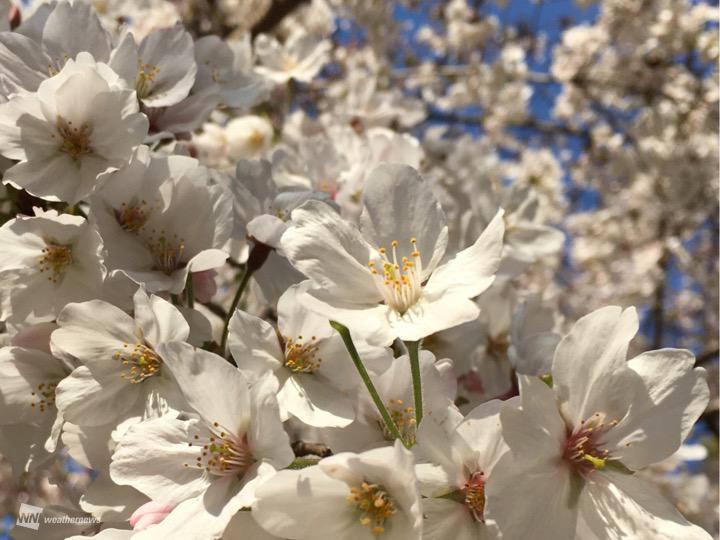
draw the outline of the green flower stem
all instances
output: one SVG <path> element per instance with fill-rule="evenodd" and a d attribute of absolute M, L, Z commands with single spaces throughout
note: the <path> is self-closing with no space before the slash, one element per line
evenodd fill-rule
<path fill-rule="evenodd" d="M 411 341 L 405 343 L 408 350 L 410 361 L 414 398 L 416 426 L 419 426 L 423 416 L 423 410 L 422 387 L 419 360 L 419 351 L 420 341 Z"/>
<path fill-rule="evenodd" d="M 220 347 L 220 351 L 222 355 L 225 355 L 227 342 L 229 331 L 229 324 L 232 317 L 235 312 L 243 294 L 243 293 L 249 282 L 252 272 L 248 266 L 246 266 L 239 285 L 229 310 L 228 310 L 224 324 Z"/>
<path fill-rule="evenodd" d="M 408 441 L 405 441 L 399 431 L 397 426 L 391 417 L 381 399 L 365 367 L 360 358 L 353 342 L 348 328 L 336 321 L 330 321 L 330 325 L 340 334 L 360 376 L 364 383 L 387 428 L 394 438 L 399 439 L 408 448 Z"/>
<path fill-rule="evenodd" d="M 226 353 L 226 348 L 229 330 L 229 324 L 239 304 L 244 291 L 248 284 L 250 279 L 254 272 L 260 269 L 267 259 L 273 248 L 255 240 L 253 246 L 250 251 L 238 289 L 234 297 L 230 308 L 226 316 L 220 346 L 220 354 L 224 356 Z"/>

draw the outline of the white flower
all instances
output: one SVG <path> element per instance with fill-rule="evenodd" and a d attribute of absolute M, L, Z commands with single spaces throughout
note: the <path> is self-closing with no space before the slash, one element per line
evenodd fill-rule
<path fill-rule="evenodd" d="M 4 224 L 0 229 L 0 320 L 20 322 L 32 315 L 37 320 L 52 320 L 68 302 L 88 300 L 97 296 L 106 272 L 100 255 L 101 241 L 97 231 L 82 217 L 35 209 L 35 217 L 20 216 Z"/>
<path fill-rule="evenodd" d="M 693 369 L 694 357 L 688 350 L 668 349 L 646 352 L 626 362 L 627 346 L 639 328 L 635 309 L 622 310 L 618 307 L 606 307 L 581 318 L 556 348 L 551 372 L 553 389 L 537 378 L 521 377 L 521 402 L 501 410 L 503 436 L 512 451 L 496 466 L 494 479 L 487 492 L 494 516 L 505 537 L 518 538 L 529 536 L 540 539 L 572 538 L 581 529 L 598 538 L 679 539 L 710 539 L 705 531 L 688 523 L 652 486 L 631 473 L 673 455 L 708 402 L 709 392 L 703 368 Z"/>
<path fill-rule="evenodd" d="M 263 320 L 239 310 L 235 312 L 230 324 L 229 346 L 238 367 L 251 381 L 270 373 L 279 381 L 278 399 L 283 420 L 291 414 L 307 424 L 318 427 L 342 427 L 351 423 L 355 416 L 353 404 L 356 389 L 361 383 L 355 372 L 341 337 L 331 328 L 326 319 L 307 310 L 298 299 L 299 286 L 292 286 L 280 298 L 277 306 L 279 339 L 274 328 Z M 369 370 L 376 366 L 384 370 L 393 358 L 382 348 L 375 348 L 356 343 L 362 358 Z"/>
<path fill-rule="evenodd" d="M 225 248 L 232 226 L 232 203 L 225 189 L 217 185 L 209 185 L 209 173 L 203 168 L 198 168 L 196 160 L 182 156 L 154 157 L 145 146 L 140 146 L 128 166 L 108 175 L 105 188 L 91 199 L 91 208 L 108 253 L 107 264 L 113 274 L 122 273 L 151 292 L 166 291 L 176 294 L 183 290 L 189 272 L 199 272 L 221 266 L 227 258 Z"/>
<path fill-rule="evenodd" d="M 0 70 L 3 75 L 2 85 L 5 95 L 16 93 L 34 92 L 43 81 L 61 71 L 66 62 L 75 58 L 80 52 L 89 52 L 97 61 L 107 62 L 110 56 L 110 35 L 102 26 L 95 10 L 91 4 L 83 2 L 66 2 L 46 3 L 47 12 L 44 20 L 40 21 L 36 18 L 19 27 L 17 32 L 0 32 Z"/>
<path fill-rule="evenodd" d="M 460 540 L 471 540 L 498 537 L 497 527 L 490 519 L 492 515 L 486 505 L 486 486 L 493 481 L 492 473 L 495 466 L 508 449 L 502 438 L 499 414 L 504 402 L 495 400 L 484 403 L 474 409 L 455 427 L 451 422 L 441 426 L 431 417 L 425 418 L 418 429 L 417 445 L 412 448 L 418 462 L 416 469 L 421 493 L 429 499 L 423 499 L 423 513 L 426 519 L 423 538 L 429 540 L 444 540 L 451 537 Z"/>
<path fill-rule="evenodd" d="M 51 346 L 55 355 L 79 360 L 81 364 L 57 387 L 57 405 L 69 422 L 83 426 L 97 426 L 134 416 L 150 415 L 159 416 L 170 408 L 183 405 L 172 375 L 166 368 L 158 348 L 162 343 L 187 339 L 190 329 L 179 311 L 168 302 L 154 295 L 149 297 L 141 288 L 134 294 L 134 318 L 109 303 L 98 300 L 67 305 L 57 318 L 58 329 L 51 335 Z"/>
<path fill-rule="evenodd" d="M 388 368 L 380 374 L 373 377 L 373 381 L 380 398 L 397 427 L 404 440 L 409 443 L 414 443 L 416 439 L 416 417 L 409 356 L 405 355 L 394 359 Z M 343 428 L 326 428 L 318 431 L 318 438 L 335 451 L 351 451 L 387 445 L 394 438 L 367 392 L 361 391 L 358 399 L 356 420 L 351 424 Z M 463 417 L 453 404 L 456 394 L 456 385 L 451 362 L 447 360 L 436 361 L 432 353 L 423 349 L 419 354 L 420 371 L 423 388 L 423 398 L 424 418 L 432 418 L 440 425 L 450 424 L 455 425 Z"/>
<path fill-rule="evenodd" d="M 242 39 L 235 41 L 224 41 L 217 36 L 212 35 L 202 37 L 195 42 L 195 58 L 198 68 L 193 93 L 200 93 L 209 88 L 219 95 L 221 103 L 227 107 L 247 109 L 265 100 L 271 88 L 268 80 L 253 71 L 252 49 L 248 33 Z"/>
<path fill-rule="evenodd" d="M 4 157 L 21 161 L 4 172 L 3 181 L 44 199 L 56 201 L 60 200 L 74 204 L 88 196 L 96 187 L 98 175 L 126 164 L 134 147 L 142 142 L 148 130 L 147 118 L 139 112 L 134 91 L 124 89 L 117 75 L 104 64 L 96 63 L 88 53 L 81 53 L 76 61 L 68 60 L 60 73 L 40 83 L 37 92 L 31 95 L 17 95 L 8 102 L 0 105 L 0 151 Z"/>
<path fill-rule="evenodd" d="M 327 205 L 311 201 L 292 212 L 292 225 L 281 238 L 282 248 L 293 265 L 311 279 L 312 287 L 306 296 L 309 306 L 331 319 L 340 321 L 370 343 L 388 345 L 395 339 L 418 340 L 433 333 L 477 318 L 480 309 L 470 299 L 479 295 L 493 282 L 502 249 L 503 222 L 501 211 L 474 244 L 440 266 L 447 244 L 447 228 L 445 216 L 429 185 L 409 166 L 384 164 L 377 167 L 367 180 L 363 194 L 362 233 L 341 218 Z"/>
<path fill-rule="evenodd" d="M 260 64 L 257 68 L 257 72 L 278 84 L 284 83 L 291 79 L 307 83 L 313 79 L 327 61 L 330 44 L 328 40 L 300 31 L 292 34 L 282 46 L 275 38 L 264 34 L 259 35 L 255 41 L 255 51 Z"/>
<path fill-rule="evenodd" d="M 197 70 L 194 54 L 194 44 L 191 36 L 179 22 L 174 26 L 152 31 L 137 45 L 131 33 L 126 34 L 117 47 L 113 50 L 109 65 L 127 83 L 128 87 L 136 89 L 137 97 L 146 107 L 165 107 L 176 104 L 187 97 L 194 83 Z"/>
<path fill-rule="evenodd" d="M 413 469 L 412 454 L 397 440 L 394 446 L 381 448 L 358 454 L 343 453 L 321 460 L 317 466 L 295 471 L 291 470 L 281 471 L 258 487 L 251 514 L 261 526 L 275 535 L 293 540 L 311 540 L 321 534 L 324 538 L 355 539 L 420 540 L 422 530 L 421 502 Z"/>
<path fill-rule="evenodd" d="M 47 456 L 46 452 L 53 452 L 60 436 L 63 420 L 55 404 L 55 388 L 72 370 L 74 365 L 40 350 L 17 347 L 2 347 L 0 351 L 0 425 L 13 431 L 16 435 L 11 444 L 1 444 L 2 453 L 12 464 L 18 475 Z M 20 432 L 25 432 L 27 436 L 20 436 Z"/>
<path fill-rule="evenodd" d="M 250 115 L 234 118 L 229 121 L 225 127 L 226 149 L 228 156 L 233 162 L 243 158 L 250 159 L 262 157 L 271 147 L 274 133 L 272 125 L 268 120 L 259 116 Z"/>
<path fill-rule="evenodd" d="M 189 405 L 197 414 L 177 416 L 170 414 L 132 426 L 122 438 L 114 453 L 110 473 L 113 480 L 120 485 L 131 485 L 160 504 L 177 505 L 163 521 L 141 533 L 137 538 L 185 538 L 194 539 L 219 537 L 234 514 L 240 509 L 252 505 L 256 486 L 262 477 L 290 464 L 294 456 L 280 421 L 275 393 L 278 389 L 271 379 L 265 378 L 249 387 L 245 377 L 222 357 L 177 341 L 161 346 L 160 353 L 173 373 Z"/>

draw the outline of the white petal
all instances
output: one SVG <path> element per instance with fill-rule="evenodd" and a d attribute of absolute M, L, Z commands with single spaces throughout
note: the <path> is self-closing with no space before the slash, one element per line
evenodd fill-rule
<path fill-rule="evenodd" d="M 693 369 L 695 358 L 691 351 L 675 349 L 662 349 L 641 354 L 628 362 L 628 367 L 641 376 L 645 391 L 635 393 L 631 409 L 627 417 L 608 433 L 608 447 L 615 445 L 612 455 L 621 460 L 624 465 L 636 470 L 658 462 L 668 457 L 678 449 L 701 414 L 705 411 L 709 398 L 709 391 L 704 368 Z"/>
<path fill-rule="evenodd" d="M 499 210 L 495 216 L 472 246 L 460 252 L 451 260 L 437 269 L 431 276 L 425 288 L 425 294 L 433 297 L 443 294 L 456 294 L 469 298 L 473 298 L 483 292 L 492 284 L 500 262 L 502 251 L 504 230 L 503 211 Z"/>
<path fill-rule="evenodd" d="M 130 485 L 155 501 L 172 506 L 204 492 L 210 483 L 203 469 L 198 468 L 194 465 L 199 454 L 198 447 L 189 445 L 194 427 L 199 424 L 197 420 L 180 420 L 167 415 L 161 418 L 145 421 L 130 427 L 118 444 L 113 455 L 110 467 L 110 475 L 114 482 L 121 485 Z"/>
<path fill-rule="evenodd" d="M 390 252 L 393 240 L 397 242 L 396 249 L 398 260 L 405 256 L 412 260 L 412 252 L 416 250 L 410 239 L 416 238 L 417 247 L 423 262 L 423 279 L 429 275 L 444 255 L 447 244 L 447 227 L 444 213 L 428 182 L 424 181 L 415 169 L 407 165 L 382 163 L 372 170 L 365 182 L 363 193 L 363 210 L 361 218 L 362 233 L 376 249 L 383 247 Z"/>
<path fill-rule="evenodd" d="M 655 486 L 635 476 L 612 471 L 603 471 L 595 480 L 588 483 L 580 498 L 580 511 L 585 522 L 594 533 L 600 538 L 612 540 L 631 538 L 638 540 L 711 540 L 711 535 L 699 527 L 688 523 L 673 506 L 660 494 Z"/>
<path fill-rule="evenodd" d="M 634 307 L 624 310 L 615 306 L 610 306 L 595 311 L 577 321 L 568 335 L 563 338 L 556 349 L 552 370 L 554 387 L 567 418 L 575 426 L 597 412 L 604 412 L 605 395 L 611 391 L 611 383 L 609 375 L 615 370 L 625 365 L 628 346 L 630 341 L 638 331 L 638 318 Z"/>
<path fill-rule="evenodd" d="M 223 358 L 217 355 L 181 342 L 174 342 L 159 345 L 158 352 L 175 378 L 183 394 L 192 408 L 198 412 L 209 426 L 216 422 L 238 435 L 245 433 L 248 426 L 250 411 L 250 395 L 247 381 L 240 371 Z"/>

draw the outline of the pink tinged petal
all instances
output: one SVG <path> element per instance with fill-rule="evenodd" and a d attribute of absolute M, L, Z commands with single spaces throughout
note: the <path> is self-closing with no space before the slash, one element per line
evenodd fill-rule
<path fill-rule="evenodd" d="M 292 212 L 292 225 L 284 234 L 281 241 L 282 249 L 293 266 L 310 278 L 314 284 L 340 300 L 360 306 L 374 305 L 381 300 L 368 266 L 370 259 L 371 249 L 358 230 L 342 218 L 329 206 L 322 202 L 310 200 Z"/>
<path fill-rule="evenodd" d="M 11 345 L 18 347 L 43 351 L 50 354 L 50 337 L 53 331 L 58 328 L 57 324 L 53 322 L 35 324 L 19 330 L 11 339 Z"/>
<path fill-rule="evenodd" d="M 469 298 L 473 298 L 483 292 L 493 283 L 502 255 L 504 229 L 503 210 L 499 210 L 495 216 L 472 246 L 460 252 L 451 260 L 437 269 L 430 277 L 425 288 L 425 294 L 431 297 L 447 294 L 455 294 Z"/>
<path fill-rule="evenodd" d="M 615 370 L 625 366 L 628 345 L 638 330 L 638 317 L 634 308 L 623 310 L 615 305 L 596 310 L 577 321 L 568 334 L 561 340 L 556 350 L 552 368 L 553 384 L 564 413 L 572 425 L 576 426 L 597 412 L 604 412 L 605 395 L 611 391 L 613 383 L 609 375 Z"/>
<path fill-rule="evenodd" d="M 611 540 L 620 540 L 631 538 L 638 540 L 709 540 L 713 537 L 698 526 L 690 524 L 676 509 L 673 505 L 662 496 L 654 485 L 636 476 L 605 470 L 592 481 L 587 483 L 580 497 L 579 508 L 583 519 L 591 531 L 599 538 Z"/>
<path fill-rule="evenodd" d="M 704 368 L 693 368 L 695 357 L 690 351 L 675 349 L 663 349 L 644 353 L 630 360 L 626 365 L 642 378 L 642 389 L 636 393 L 628 416 L 608 433 L 607 447 L 612 448 L 611 453 L 625 465 L 636 470 L 665 459 L 677 450 L 700 415 L 705 411 L 709 398 L 709 391 Z"/>
<path fill-rule="evenodd" d="M 217 292 L 217 286 L 215 279 L 217 272 L 214 270 L 205 270 L 198 272 L 193 272 L 192 274 L 194 295 L 199 302 L 207 303 L 211 301 L 213 297 Z"/>
<path fill-rule="evenodd" d="M 146 528 L 151 525 L 161 522 L 172 510 L 171 506 L 153 501 L 146 503 L 133 512 L 129 520 L 130 526 L 135 530 L 141 530 Z"/>

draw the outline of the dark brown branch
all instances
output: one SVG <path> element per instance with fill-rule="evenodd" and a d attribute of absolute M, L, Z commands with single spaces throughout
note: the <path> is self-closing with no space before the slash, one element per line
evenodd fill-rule
<path fill-rule="evenodd" d="M 261 33 L 267 33 L 271 31 L 287 16 L 303 4 L 309 3 L 309 0 L 275 0 L 271 7 L 261 20 L 254 25 L 251 32 L 253 37 Z"/>
<path fill-rule="evenodd" d="M 696 364 L 698 366 L 711 361 L 718 358 L 720 352 L 717 348 L 713 350 L 707 351 L 700 354 L 696 357 Z"/>

